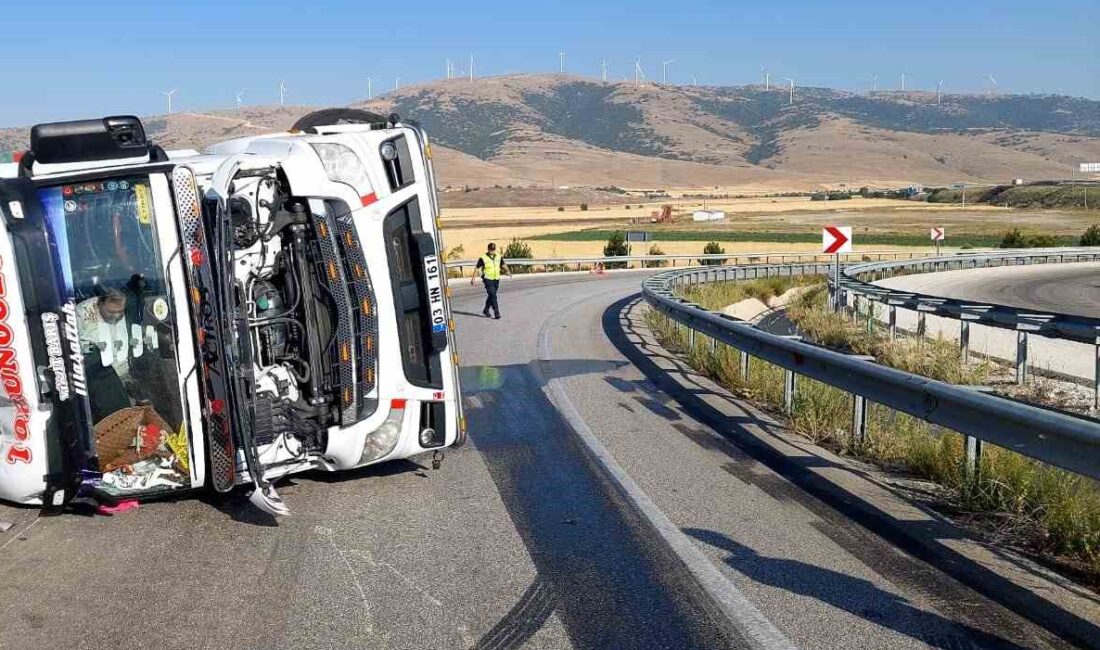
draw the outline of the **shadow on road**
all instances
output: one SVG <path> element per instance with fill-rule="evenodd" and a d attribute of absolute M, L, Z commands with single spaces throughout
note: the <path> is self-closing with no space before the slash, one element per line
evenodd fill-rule
<path fill-rule="evenodd" d="M 603 329 L 611 342 L 645 377 L 695 419 L 721 435 L 729 444 L 714 447 L 732 459 L 726 471 L 759 487 L 774 498 L 796 501 L 822 519 L 818 529 L 867 565 L 892 580 L 931 595 L 941 603 L 973 603 L 975 591 L 1069 642 L 1085 647 L 1100 647 L 1100 626 L 1064 608 L 1035 591 L 1015 583 L 954 549 L 950 540 L 964 538 L 966 533 L 947 520 L 932 518 L 911 521 L 896 517 L 825 477 L 824 467 L 851 473 L 852 468 L 832 462 L 794 440 L 788 442 L 806 453 L 786 456 L 759 436 L 776 434 L 775 428 L 756 419 L 753 432 L 745 427 L 745 417 L 730 417 L 704 400 L 700 390 L 686 389 L 654 360 L 659 358 L 673 362 L 688 382 L 702 389 L 697 373 L 679 359 L 662 350 L 648 348 L 626 312 L 643 299 L 635 294 L 610 305 L 603 313 Z M 1018 624 L 1017 620 L 990 606 L 958 609 L 987 630 L 1007 630 Z M 783 479 L 768 478 L 744 464 L 745 460 L 756 461 Z M 908 555 L 897 553 L 894 547 L 905 551 Z"/>
<path fill-rule="evenodd" d="M 999 637 L 955 622 L 933 613 L 919 609 L 898 595 L 879 588 L 867 580 L 799 561 L 762 555 L 721 533 L 702 529 L 688 528 L 683 531 L 697 540 L 730 553 L 723 561 L 736 571 L 755 581 L 818 600 L 838 609 L 936 648 L 952 649 L 971 648 L 1018 650 L 1024 647 Z M 869 608 L 866 603 L 875 603 Z"/>
<path fill-rule="evenodd" d="M 538 578 L 511 611 L 477 644 L 478 648 L 516 648 L 530 640 L 555 611 L 574 648 L 726 648 L 730 644 L 699 603 L 681 567 L 660 547 L 592 461 L 575 432 L 553 406 L 544 389 L 550 379 L 611 372 L 627 363 L 586 359 L 561 359 L 496 366 L 467 366 L 460 369 L 470 438 L 484 461 L 507 510 L 535 566 Z"/>

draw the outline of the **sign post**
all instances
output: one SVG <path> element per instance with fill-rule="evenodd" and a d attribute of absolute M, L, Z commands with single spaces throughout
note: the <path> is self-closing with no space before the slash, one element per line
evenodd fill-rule
<path fill-rule="evenodd" d="M 934 244 L 936 255 L 939 256 L 940 252 L 940 242 L 945 239 L 945 227 L 932 227 L 930 230 L 930 237 Z"/>
<path fill-rule="evenodd" d="M 840 280 L 840 255 L 850 253 L 852 249 L 852 228 L 844 226 L 824 226 L 822 233 L 822 253 L 834 255 L 832 306 L 833 312 L 840 312 L 842 307 L 841 303 Z"/>

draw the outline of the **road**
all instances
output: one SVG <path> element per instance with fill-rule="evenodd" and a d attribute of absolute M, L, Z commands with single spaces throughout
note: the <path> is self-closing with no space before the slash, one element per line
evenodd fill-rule
<path fill-rule="evenodd" d="M 1100 263 L 1071 263 L 1027 266 L 1015 266 L 916 274 L 888 279 L 875 283 L 890 288 L 923 293 L 928 295 L 1009 305 L 1042 313 L 1053 312 L 1100 318 Z M 1093 346 L 1074 342 L 1031 336 L 1029 344 L 1029 366 L 1091 382 L 1096 371 Z M 1016 352 L 1016 332 L 976 324 L 971 326 L 970 343 L 973 351 L 1007 361 L 1014 361 Z M 957 320 L 928 315 L 926 327 L 928 335 L 958 339 L 959 326 Z M 913 331 L 916 326 L 916 314 L 908 311 L 899 311 L 898 326 Z"/>
<path fill-rule="evenodd" d="M 968 584 L 969 561 L 959 549 L 965 544 L 945 521 L 909 504 L 865 467 L 849 473 L 844 462 L 786 434 L 768 417 L 697 384 L 682 391 L 666 385 L 658 366 L 676 364 L 640 338 L 639 273 L 506 279 L 500 291 L 504 320 L 483 319 L 479 288 L 459 285 L 454 298 L 471 445 L 449 452 L 441 470 L 427 469 L 427 463 L 401 462 L 344 475 L 304 474 L 280 488 L 294 514 L 278 521 L 259 514 L 240 496 L 145 504 L 137 511 L 113 518 L 72 515 L 39 519 L 33 510 L 0 506 L 0 519 L 16 523 L 0 540 L 0 648 L 98 648 L 110 646 L 173 648 L 650 648 L 731 647 L 694 582 L 582 446 L 575 423 L 582 423 L 687 539 L 795 645 L 806 648 L 1061 648 L 1065 643 L 1006 608 L 995 590 Z M 912 536 L 889 532 L 883 516 L 930 538 L 952 540 L 949 554 L 932 556 Z M 1004 587 L 1045 619 L 1059 619 L 1029 593 Z M 861 486 L 836 489 L 824 485 L 843 473 Z M 722 420 L 700 414 L 709 409 L 725 409 Z"/>
<path fill-rule="evenodd" d="M 902 276 L 875 283 L 897 289 L 917 291 L 936 296 L 1001 304 L 1044 312 L 1053 312 L 1100 318 L 1100 263 L 1082 263 L 997 267 L 993 268 L 949 271 Z"/>

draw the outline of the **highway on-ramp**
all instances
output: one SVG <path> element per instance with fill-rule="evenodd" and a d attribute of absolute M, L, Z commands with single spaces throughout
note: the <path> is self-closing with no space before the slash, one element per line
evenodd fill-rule
<path fill-rule="evenodd" d="M 281 484 L 293 516 L 276 521 L 255 511 L 241 495 L 148 504 L 126 515 L 37 517 L 37 511 L 0 506 L 0 519 L 16 524 L 0 537 L 0 648 L 661 648 L 736 647 L 691 574 L 582 444 L 577 424 L 586 428 L 732 589 L 739 591 L 796 646 L 807 648 L 876 648 L 1062 647 L 1064 642 L 998 603 L 996 596 L 955 579 L 966 559 L 949 553 L 946 565 L 905 544 L 906 536 L 875 532 L 856 492 L 818 491 L 819 484 L 843 463 L 788 435 L 770 419 L 728 397 L 714 397 L 702 383 L 674 392 L 654 369 L 672 363 L 644 340 L 637 272 L 506 279 L 501 286 L 502 321 L 481 317 L 481 289 L 457 284 L 454 304 L 471 445 L 449 452 L 440 470 L 409 461 L 347 474 L 310 473 Z M 875 506 L 939 539 L 957 534 L 943 521 L 900 500 L 866 469 L 858 477 Z M 724 420 L 697 416 L 695 405 L 732 413 Z"/>

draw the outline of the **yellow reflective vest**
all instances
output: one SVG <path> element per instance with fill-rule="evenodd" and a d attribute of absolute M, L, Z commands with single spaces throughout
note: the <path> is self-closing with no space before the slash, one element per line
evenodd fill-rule
<path fill-rule="evenodd" d="M 480 258 L 483 264 L 483 278 L 490 280 L 499 280 L 501 273 L 501 263 L 502 259 L 499 255 L 491 256 L 487 254 L 483 254 Z"/>

